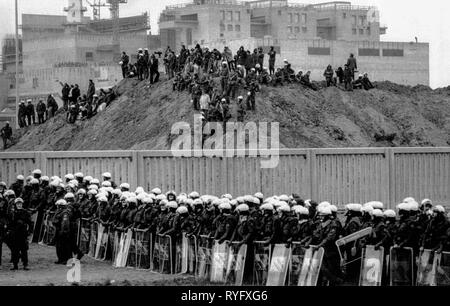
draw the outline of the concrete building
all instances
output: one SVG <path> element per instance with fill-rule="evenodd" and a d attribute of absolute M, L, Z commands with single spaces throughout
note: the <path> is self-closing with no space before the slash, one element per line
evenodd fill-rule
<path fill-rule="evenodd" d="M 140 15 L 122 18 L 118 18 L 117 29 L 118 44 L 114 41 L 113 32 L 115 25 L 112 19 L 95 19 L 85 16 L 86 9 L 81 0 L 68 0 L 68 6 L 63 9 L 67 15 L 55 16 L 49 15 L 23 14 L 21 29 L 23 53 L 21 57 L 20 94 L 22 99 L 32 98 L 34 104 L 40 99 L 46 98 L 50 94 L 59 95 L 61 90 L 59 81 L 79 85 L 82 92 L 87 90 L 89 78 L 95 81 L 97 88 L 104 88 L 113 86 L 122 78 L 118 50 L 125 51 L 133 58 L 138 48 L 148 47 L 149 42 L 154 43 L 155 39 L 149 40 L 148 32 L 150 29 L 148 13 Z M 14 44 L 7 40 L 2 51 L 2 67 L 5 73 L 0 76 L 0 111 L 6 108 L 15 110 L 15 55 Z M 6 92 L 2 88 L 9 88 Z"/>
<path fill-rule="evenodd" d="M 286 58 L 295 70 L 312 71 L 312 79 L 320 80 L 327 65 L 331 64 L 335 69 L 345 64 L 350 53 L 357 57 L 359 72 L 367 72 L 374 81 L 389 80 L 400 84 L 413 85 L 421 84 L 429 86 L 429 43 L 391 42 L 381 41 L 382 35 L 386 33 L 387 27 L 380 24 L 380 14 L 376 7 L 366 6 L 355 6 L 348 2 L 329 2 L 318 4 L 292 4 L 285 0 L 262 0 L 243 2 L 224 0 L 202 0 L 187 4 L 166 7 L 160 18 L 161 46 L 168 45 L 177 50 L 184 44 L 191 46 L 198 42 L 221 51 L 226 45 L 235 53 L 241 45 L 250 50 L 261 47 L 267 52 L 270 46 L 274 46 L 277 53 L 276 66 L 281 67 Z M 238 10 L 247 14 L 240 14 L 241 39 L 235 32 L 221 30 L 222 23 L 228 30 L 228 24 L 234 21 L 233 17 Z M 185 22 L 186 16 L 192 16 L 193 21 Z M 225 16 L 223 19 L 220 12 L 224 12 Z M 266 56 L 266 66 L 268 61 Z"/>
<path fill-rule="evenodd" d="M 166 7 L 161 14 L 159 20 L 159 25 L 161 40 L 161 46 L 165 47 L 169 46 L 173 49 L 177 49 L 182 45 L 189 45 L 202 44 L 219 39 L 228 40 L 247 38 L 250 37 L 251 31 L 250 25 L 251 17 L 250 3 L 231 0 L 195 0 L 193 3 L 170 6 Z"/>

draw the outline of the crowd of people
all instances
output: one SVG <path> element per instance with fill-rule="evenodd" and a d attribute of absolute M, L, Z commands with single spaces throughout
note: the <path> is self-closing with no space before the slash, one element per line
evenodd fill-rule
<path fill-rule="evenodd" d="M 164 193 L 159 187 L 146 192 L 141 186 L 132 192 L 128 183 L 115 184 L 110 173 L 104 173 L 101 180 L 80 173 L 68 174 L 63 178 L 43 176 L 41 170 L 37 169 L 28 177 L 20 176 L 9 186 L 4 182 L 0 182 L 0 242 L 5 242 L 11 250 L 13 270 L 18 270 L 19 259 L 22 259 L 24 268 L 28 270 L 28 233 L 39 231 L 45 212 L 53 212 L 52 222 L 56 229 L 55 239 L 57 260 L 55 264 L 63 264 L 75 254 L 79 260 L 84 255 L 77 244 L 77 225 L 80 218 L 96 221 L 113 230 L 147 229 L 153 234 L 169 235 L 174 242 L 184 233 L 197 236 L 206 235 L 221 243 L 229 241 L 247 245 L 249 255 L 254 241 L 263 241 L 266 245 L 283 244 L 289 246 L 296 241 L 305 247 L 312 246 L 323 247 L 325 251 L 321 273 L 322 282 L 332 285 L 340 285 L 343 279 L 359 276 L 360 263 L 355 262 L 365 245 L 371 245 L 389 250 L 392 246 L 413 248 L 416 258 L 424 248 L 439 252 L 450 251 L 450 224 L 444 206 L 434 205 L 431 200 L 425 199 L 419 204 L 412 198 L 407 198 L 397 206 L 397 212 L 384 206 L 381 202 L 374 201 L 363 204 L 349 204 L 345 206 L 345 217 L 342 221 L 337 207 L 328 202 L 317 203 L 313 200 L 305 200 L 297 194 L 264 196 L 261 192 L 253 195 L 234 196 L 227 194 L 220 196 L 202 195 L 194 191 L 188 194 L 171 191 Z M 339 253 L 335 241 L 369 227 L 373 228 L 373 233 L 358 244 L 343 248 L 348 264 L 345 275 L 342 270 Z M 37 217 L 33 227 L 30 216 L 35 213 Z M 247 256 L 247 260 L 252 261 L 254 256 Z"/>
<path fill-rule="evenodd" d="M 100 89 L 98 95 L 96 92 L 96 88 L 93 80 L 89 80 L 88 88 L 86 94 L 81 95 L 81 92 L 78 84 L 70 85 L 67 83 L 60 82 L 62 89 L 62 94 L 63 106 L 66 113 L 66 118 L 68 122 L 72 124 L 76 122 L 76 120 L 84 120 L 89 119 L 96 115 L 99 112 L 105 109 L 117 96 L 116 92 L 113 87 L 107 91 L 103 89 Z"/>
<path fill-rule="evenodd" d="M 216 49 L 211 50 L 198 44 L 190 50 L 183 45 L 177 54 L 168 46 L 164 53 L 155 51 L 151 56 L 148 49 L 138 49 L 136 64 L 130 63 L 130 57 L 124 51 L 121 61 L 123 76 L 132 78 L 136 77 L 140 80 L 150 80 L 151 84 L 158 82 L 160 76 L 158 71 L 159 59 L 163 56 L 164 71 L 169 80 L 173 80 L 173 91 L 188 91 L 191 96 L 191 102 L 195 110 L 200 111 L 206 121 L 221 121 L 225 122 L 231 117 L 230 110 L 231 102 L 236 103 L 237 121 L 243 121 L 246 111 L 256 110 L 256 93 L 260 91 L 261 85 L 278 86 L 288 83 L 297 83 L 317 91 L 318 86 L 311 81 L 311 71 L 304 72 L 299 70 L 296 74 L 291 65 L 285 58 L 282 68 L 275 69 L 276 52 L 272 46 L 266 55 L 261 48 L 254 49 L 252 53 L 242 47 L 235 54 L 226 46 L 222 52 Z M 352 53 L 344 67 L 339 67 L 335 72 L 330 64 L 325 71 L 324 75 L 326 86 L 338 86 L 345 90 L 362 89 L 370 90 L 374 87 L 369 78 L 367 73 L 361 74 L 355 80 L 355 74 L 358 68 L 356 59 Z M 264 56 L 268 56 L 269 67 L 264 66 Z"/>

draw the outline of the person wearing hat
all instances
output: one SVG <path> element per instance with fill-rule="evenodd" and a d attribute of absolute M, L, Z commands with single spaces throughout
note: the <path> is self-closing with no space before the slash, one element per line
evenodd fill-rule
<path fill-rule="evenodd" d="M 335 243 L 338 238 L 338 230 L 333 222 L 332 223 L 330 217 L 332 214 L 331 204 L 330 206 L 322 206 L 318 211 L 320 222 L 317 229 L 319 235 L 314 234 L 313 236 L 317 239 L 311 242 L 311 244 L 317 245 L 318 248 L 324 247 L 324 254 L 321 272 L 322 275 L 320 283 L 325 284 L 328 282 L 330 286 L 335 286 L 342 283 L 342 273 L 340 267 L 340 258 L 337 247 Z M 358 273 L 360 267 L 358 265 Z"/>
<path fill-rule="evenodd" d="M 35 124 L 35 108 L 33 104 L 31 99 L 29 99 L 27 100 L 26 113 L 28 126 L 30 126 L 33 124 Z"/>
<path fill-rule="evenodd" d="M 271 76 L 274 75 L 275 71 L 275 65 L 276 55 L 276 51 L 275 51 L 273 46 L 271 46 L 269 52 L 268 51 L 269 61 L 269 73 Z"/>
<path fill-rule="evenodd" d="M 231 213 L 231 205 L 227 202 L 221 202 L 218 206 L 219 214 L 213 221 L 213 227 L 215 230 L 213 236 L 216 241 L 217 239 L 219 244 L 222 244 L 226 240 L 230 240 L 237 224 L 237 220 L 235 216 Z"/>
<path fill-rule="evenodd" d="M 121 61 L 122 75 L 124 79 L 126 78 L 128 70 L 129 58 L 129 57 L 125 51 L 123 51 L 121 57 Z"/>
<path fill-rule="evenodd" d="M 11 185 L 9 189 L 14 191 L 15 195 L 19 198 L 22 194 L 24 190 L 24 183 L 25 179 L 23 175 L 18 175 L 15 182 Z"/>
<path fill-rule="evenodd" d="M 5 125 L 0 131 L 0 136 L 2 137 L 3 141 L 3 150 L 6 150 L 7 148 L 7 143 L 8 139 L 11 143 L 12 133 L 12 129 L 8 120 L 5 124 Z"/>
<path fill-rule="evenodd" d="M 438 205 L 433 208 L 432 213 L 432 217 L 425 231 L 421 240 L 421 245 L 420 250 L 429 249 L 435 251 L 442 252 L 445 243 L 447 238 L 447 232 L 450 228 L 450 223 L 447 219 L 445 215 L 445 209 L 442 205 Z"/>
<path fill-rule="evenodd" d="M 110 172 L 106 172 L 102 174 L 103 180 L 105 182 L 110 182 L 112 188 L 115 189 L 117 188 L 116 182 L 112 181 L 112 176 Z"/>
<path fill-rule="evenodd" d="M 17 118 L 19 125 L 20 128 L 26 127 L 26 107 L 24 101 L 22 101 L 19 103 L 18 114 L 18 118 Z"/>
<path fill-rule="evenodd" d="M 57 261 L 56 260 L 55 264 L 66 264 L 68 260 L 72 257 L 72 244 L 71 240 L 72 232 L 71 219 L 71 214 L 68 208 L 68 202 L 64 199 L 59 199 L 55 204 L 57 208 L 53 217 L 52 222 L 55 227 L 55 237 Z"/>
<path fill-rule="evenodd" d="M 30 182 L 32 188 L 26 208 L 32 213 L 38 212 L 37 213 L 34 229 L 33 242 L 38 242 L 40 229 L 41 229 L 41 225 L 44 215 L 45 210 L 47 205 L 47 200 L 44 189 L 41 188 L 39 180 L 37 178 L 33 178 Z"/>
<path fill-rule="evenodd" d="M 9 237 L 9 245 L 11 250 L 11 254 L 13 266 L 12 270 L 18 270 L 19 259 L 22 259 L 23 269 L 28 271 L 28 236 L 29 232 L 32 228 L 31 216 L 27 210 L 23 206 L 24 202 L 22 198 L 16 198 L 14 202 L 15 204 L 15 208 L 12 212 L 9 223 L 8 228 L 10 232 Z"/>
<path fill-rule="evenodd" d="M 38 124 L 43 124 L 45 121 L 45 115 L 47 111 L 47 109 L 46 105 L 41 98 L 36 106 L 36 111 L 38 119 Z"/>

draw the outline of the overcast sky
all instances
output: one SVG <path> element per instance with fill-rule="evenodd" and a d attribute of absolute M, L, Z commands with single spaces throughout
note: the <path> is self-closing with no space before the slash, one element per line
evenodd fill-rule
<path fill-rule="evenodd" d="M 388 26 L 387 34 L 382 36 L 382 41 L 414 41 L 415 36 L 419 37 L 419 42 L 430 42 L 430 51 L 431 87 L 440 87 L 450 85 L 450 20 L 449 16 L 450 10 L 450 0 L 431 0 L 427 1 L 417 0 L 355 0 L 351 2 L 356 5 L 375 5 L 380 9 L 381 23 Z M 157 34 L 157 20 L 160 12 L 167 5 L 189 2 L 189 0 L 129 0 L 129 4 L 121 6 L 121 17 L 148 12 L 151 20 L 152 32 Z M 64 15 L 63 8 L 69 2 L 65 0 L 19 0 L 19 9 L 20 13 Z M 0 37 L 7 33 L 14 33 L 14 0 L 0 0 L 0 11 L 2 15 L 0 19 Z M 318 3 L 326 1 L 306 0 L 296 0 L 291 2 L 306 3 Z M 102 16 L 109 16 L 109 11 L 103 7 Z M 87 15 L 91 16 L 92 12 L 90 8 Z"/>

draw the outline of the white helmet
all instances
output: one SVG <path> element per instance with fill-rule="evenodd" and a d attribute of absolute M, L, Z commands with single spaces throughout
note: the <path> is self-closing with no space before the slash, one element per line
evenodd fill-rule
<path fill-rule="evenodd" d="M 147 204 L 153 204 L 153 199 L 150 197 L 149 196 L 145 197 L 142 201 L 142 203 Z"/>
<path fill-rule="evenodd" d="M 91 189 L 86 193 L 89 195 L 97 195 L 98 194 L 97 190 L 93 189 Z"/>
<path fill-rule="evenodd" d="M 88 189 L 91 190 L 93 189 L 98 191 L 99 187 L 96 185 L 90 185 L 89 184 Z"/>
<path fill-rule="evenodd" d="M 97 179 L 95 178 L 93 179 L 92 179 L 90 183 L 92 184 L 96 184 L 99 185 L 100 183 L 101 182 Z"/>
<path fill-rule="evenodd" d="M 32 172 L 33 176 L 34 174 L 41 175 L 42 173 L 43 172 L 39 169 L 36 169 Z"/>
<path fill-rule="evenodd" d="M 374 209 L 372 213 L 373 216 L 376 217 L 383 217 L 383 212 L 379 209 Z"/>
<path fill-rule="evenodd" d="M 77 193 L 78 194 L 86 194 L 86 190 L 82 188 L 78 190 Z"/>
<path fill-rule="evenodd" d="M 338 210 L 337 206 L 333 205 L 331 205 L 329 206 L 332 213 L 337 212 L 338 212 Z"/>
<path fill-rule="evenodd" d="M 144 187 L 137 187 L 137 189 L 135 191 L 136 194 L 140 194 L 145 192 L 143 188 Z"/>
<path fill-rule="evenodd" d="M 74 194 L 72 193 L 67 193 L 64 197 L 64 199 L 71 199 L 75 198 Z"/>
<path fill-rule="evenodd" d="M 15 192 L 12 190 L 7 190 L 4 195 L 7 196 L 14 196 L 15 198 Z"/>
<path fill-rule="evenodd" d="M 160 188 L 156 188 L 152 189 L 151 193 L 155 194 L 156 195 L 160 195 L 162 193 Z"/>
<path fill-rule="evenodd" d="M 260 209 L 263 210 L 268 210 L 272 211 L 274 210 L 274 206 L 272 204 L 268 203 L 261 205 Z"/>
<path fill-rule="evenodd" d="M 318 209 L 319 214 L 324 215 L 331 215 L 332 213 L 330 206 L 323 206 L 325 207 L 320 207 L 322 208 Z"/>
<path fill-rule="evenodd" d="M 404 199 L 403 202 L 404 203 L 408 203 L 414 201 L 415 201 L 415 199 L 411 197 L 408 197 Z"/>
<path fill-rule="evenodd" d="M 41 179 L 43 181 L 49 182 L 50 180 L 48 176 L 42 176 Z"/>
<path fill-rule="evenodd" d="M 416 201 L 412 201 L 406 204 L 410 205 L 408 206 L 410 207 L 410 211 L 418 211 L 419 209 L 419 205 Z"/>
<path fill-rule="evenodd" d="M 432 201 L 429 199 L 424 199 L 423 201 L 422 199 L 421 205 L 426 205 L 427 204 L 432 205 Z"/>
<path fill-rule="evenodd" d="M 131 197 L 127 197 L 126 201 L 129 203 L 132 203 L 137 204 L 137 198 L 133 196 L 129 196 Z"/>
<path fill-rule="evenodd" d="M 68 205 L 67 201 L 63 200 L 65 199 L 62 199 L 58 200 L 55 204 L 58 206 L 66 206 Z"/>
<path fill-rule="evenodd" d="M 373 208 L 371 205 L 365 205 L 363 206 L 361 211 L 364 212 L 368 213 L 368 214 L 372 215 L 374 209 Z"/>
<path fill-rule="evenodd" d="M 121 190 L 116 188 L 116 190 L 115 188 L 112 192 L 112 194 L 117 195 L 120 197 L 122 195 L 122 191 Z"/>
<path fill-rule="evenodd" d="M 346 207 L 346 209 L 350 211 L 361 212 L 362 210 L 362 205 L 360 204 L 347 204 Z"/>
<path fill-rule="evenodd" d="M 93 177 L 91 176 L 85 176 L 83 180 L 90 183 L 93 179 Z"/>
<path fill-rule="evenodd" d="M 189 197 L 194 199 L 195 198 L 199 198 L 199 193 L 195 191 L 191 192 L 191 194 L 190 192 Z"/>
<path fill-rule="evenodd" d="M 401 210 L 406 211 L 410 211 L 410 207 L 408 203 L 401 203 L 397 205 L 397 208 L 400 212 Z"/>
<path fill-rule="evenodd" d="M 438 205 L 434 207 L 433 210 L 434 211 L 441 213 L 445 213 L 445 209 L 442 205 Z"/>
<path fill-rule="evenodd" d="M 396 216 L 396 214 L 394 210 L 387 210 L 384 212 L 384 216 L 388 218 L 395 218 Z"/>
<path fill-rule="evenodd" d="M 112 175 L 111 177 L 111 173 L 107 172 L 106 172 L 102 174 L 102 177 L 106 178 L 111 179 Z"/>
<path fill-rule="evenodd" d="M 277 211 L 286 212 L 290 212 L 291 210 L 290 206 L 287 203 L 283 202 L 281 202 L 285 204 L 281 204 L 277 209 Z"/>
<path fill-rule="evenodd" d="M 188 213 L 188 210 L 186 206 L 181 206 L 177 208 L 176 213 L 180 214 L 184 214 Z"/>
<path fill-rule="evenodd" d="M 264 195 L 260 192 L 256 193 L 255 193 L 254 197 L 255 197 L 261 200 L 264 199 Z"/>
<path fill-rule="evenodd" d="M 83 173 L 79 172 L 74 175 L 76 178 L 84 178 L 84 177 Z"/>
<path fill-rule="evenodd" d="M 382 210 L 384 206 L 384 204 L 382 202 L 378 201 L 374 201 L 370 202 L 372 207 L 375 209 L 379 209 Z"/>
<path fill-rule="evenodd" d="M 69 173 L 70 174 L 67 174 L 64 176 L 66 180 L 74 180 L 74 178 L 75 178 L 73 174 Z"/>
<path fill-rule="evenodd" d="M 35 185 L 39 184 L 39 180 L 34 178 L 29 182 L 33 185 Z"/>
<path fill-rule="evenodd" d="M 100 202 L 108 202 L 108 200 L 106 196 L 102 195 L 98 197 L 97 201 Z"/>
<path fill-rule="evenodd" d="M 112 187 L 111 182 L 107 181 L 103 181 L 101 185 L 103 187 L 111 187 L 111 185 Z"/>
<path fill-rule="evenodd" d="M 16 179 L 22 181 L 26 180 L 25 179 L 23 175 L 18 175 Z"/>
<path fill-rule="evenodd" d="M 156 200 L 160 200 L 161 201 L 166 199 L 166 196 L 163 194 L 159 194 L 156 196 Z"/>
<path fill-rule="evenodd" d="M 223 202 L 219 204 L 218 208 L 221 210 L 226 209 L 231 210 L 231 206 L 230 203 Z M 215 202 L 216 201 L 213 201 L 213 205 Z"/>
<path fill-rule="evenodd" d="M 236 209 L 239 212 L 244 212 L 249 211 L 249 206 L 246 204 L 241 204 L 237 206 Z"/>
<path fill-rule="evenodd" d="M 171 201 L 169 202 L 168 202 L 166 206 L 170 208 L 176 209 L 177 207 L 178 209 L 178 205 L 175 201 Z"/>
<path fill-rule="evenodd" d="M 124 189 L 128 189 L 129 190 L 130 189 L 130 185 L 127 183 L 122 183 L 119 187 Z"/>

